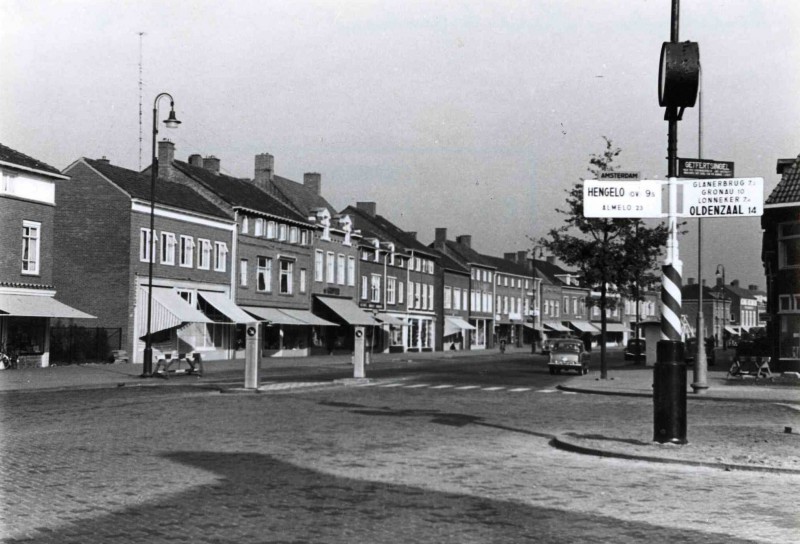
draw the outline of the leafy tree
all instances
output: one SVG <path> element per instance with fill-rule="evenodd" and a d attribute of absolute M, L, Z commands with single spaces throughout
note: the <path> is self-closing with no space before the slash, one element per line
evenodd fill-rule
<path fill-rule="evenodd" d="M 601 329 L 600 345 L 601 353 L 601 379 L 607 379 L 606 345 L 607 323 L 607 311 L 615 306 L 616 300 L 611 294 L 633 295 L 638 300 L 641 296 L 639 286 L 654 278 L 651 272 L 667 238 L 667 226 L 661 225 L 648 229 L 640 219 L 585 218 L 583 211 L 583 181 L 574 184 L 572 188 L 567 190 L 566 208 L 555 210 L 565 216 L 565 224 L 549 231 L 548 236 L 541 239 L 540 243 L 567 265 L 578 269 L 586 285 L 600 291 Z M 622 151 L 604 136 L 605 146 L 603 153 L 591 155 L 589 171 L 596 180 L 600 172 L 614 171 L 614 161 Z"/>

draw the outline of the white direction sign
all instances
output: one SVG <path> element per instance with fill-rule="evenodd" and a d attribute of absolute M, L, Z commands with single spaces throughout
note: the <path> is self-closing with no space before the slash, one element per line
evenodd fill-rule
<path fill-rule="evenodd" d="M 585 180 L 583 187 L 583 197 L 584 217 L 591 218 L 658 218 L 663 217 L 662 208 L 662 181 L 654 180 L 626 181 L 609 181 Z"/>
<path fill-rule="evenodd" d="M 683 192 L 683 217 L 735 217 L 758 216 L 763 215 L 763 178 L 722 178 L 712 179 L 682 180 Z"/>

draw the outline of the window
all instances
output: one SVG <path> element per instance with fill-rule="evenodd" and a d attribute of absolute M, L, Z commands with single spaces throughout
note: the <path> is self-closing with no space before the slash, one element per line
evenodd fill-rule
<path fill-rule="evenodd" d="M 262 292 L 271 292 L 272 260 L 271 258 L 259 256 L 257 262 L 257 291 Z"/>
<path fill-rule="evenodd" d="M 347 286 L 355 286 L 355 258 L 352 256 L 347 256 Z"/>
<path fill-rule="evenodd" d="M 496 277 L 496 283 L 499 287 L 501 284 L 501 277 L 497 276 Z"/>
<path fill-rule="evenodd" d="M 381 300 L 381 276 L 376 274 L 372 274 L 370 284 L 370 301 L 374 303 L 379 303 Z"/>
<path fill-rule="evenodd" d="M 278 227 L 278 240 L 281 241 L 286 241 L 287 237 L 287 225 L 283 224 L 279 224 Z"/>
<path fill-rule="evenodd" d="M 161 245 L 160 258 L 161 264 L 170 265 L 175 265 L 175 251 L 177 243 L 176 237 L 173 233 L 163 232 L 161 234 Z"/>
<path fill-rule="evenodd" d="M 465 288 L 462 292 L 462 309 L 466 310 L 468 309 L 467 302 L 467 291 Z"/>
<path fill-rule="evenodd" d="M 387 283 L 386 287 L 387 291 L 386 297 L 387 299 L 387 303 L 392 305 L 396 304 L 396 289 L 397 281 L 395 277 L 387 277 Z"/>
<path fill-rule="evenodd" d="M 247 287 L 248 283 L 248 277 L 247 273 L 248 261 L 247 259 L 240 259 L 239 279 L 239 283 L 241 287 Z"/>
<path fill-rule="evenodd" d="M 192 237 L 182 235 L 180 238 L 180 266 L 185 267 L 193 267 L 193 254 L 195 243 Z"/>
<path fill-rule="evenodd" d="M 573 312 L 575 315 L 579 315 L 579 300 L 576 296 L 574 299 L 573 297 Z"/>
<path fill-rule="evenodd" d="M 780 265 L 782 268 L 791 267 L 800 267 L 800 223 L 792 223 L 790 224 L 783 224 L 779 226 L 779 251 Z"/>
<path fill-rule="evenodd" d="M 447 286 L 444 287 L 444 291 L 443 308 L 446 309 L 450 309 L 451 307 L 451 300 L 452 296 L 451 287 Z"/>
<path fill-rule="evenodd" d="M 257 236 L 263 236 L 264 232 L 264 220 L 260 218 L 256 218 L 258 219 L 255 219 L 254 231 L 254 235 Z"/>
<path fill-rule="evenodd" d="M 345 255 L 341 254 L 338 254 L 337 259 L 337 283 L 340 285 L 345 285 L 346 281 L 346 276 L 345 278 L 346 270 L 346 264 Z"/>
<path fill-rule="evenodd" d="M 292 280 L 293 278 L 293 261 L 282 259 L 280 261 L 280 294 L 292 294 L 293 290 Z"/>
<path fill-rule="evenodd" d="M 309 244 L 309 231 L 305 229 L 302 229 L 300 235 L 300 244 L 305 246 Z"/>
<path fill-rule="evenodd" d="M 41 231 L 41 223 L 29 221 L 23 221 L 22 246 L 22 274 L 39 274 Z M 147 252 L 145 255 L 145 261 L 149 260 L 150 253 L 149 249 L 150 243 L 149 231 L 143 228 L 143 239 Z"/>
<path fill-rule="evenodd" d="M 457 310 L 461 310 L 462 309 L 461 300 L 461 289 L 459 288 L 454 288 L 453 291 L 453 309 Z"/>
<path fill-rule="evenodd" d="M 496 298 L 496 306 L 498 309 L 502 308 L 502 297 L 501 295 L 497 295 Z"/>
<path fill-rule="evenodd" d="M 326 267 L 327 265 L 326 274 L 326 283 L 335 283 L 335 270 L 336 272 L 335 254 L 332 252 L 327 252 Z"/>
<path fill-rule="evenodd" d="M 428 285 L 428 304 L 427 308 L 430 310 L 434 310 L 434 289 L 433 285 Z"/>
<path fill-rule="evenodd" d="M 226 259 L 228 251 L 227 244 L 223 242 L 215 242 L 214 247 L 214 270 L 220 272 L 226 272 Z"/>
<path fill-rule="evenodd" d="M 199 244 L 198 255 L 198 269 L 209 270 L 211 265 L 211 248 L 212 248 L 210 240 L 204 239 L 198 239 Z"/>
<path fill-rule="evenodd" d="M 403 304 L 404 298 L 404 289 L 405 283 L 401 281 L 401 282 L 398 283 L 398 291 L 397 298 L 398 304 Z"/>
<path fill-rule="evenodd" d="M 492 282 L 493 278 L 493 274 L 490 272 L 488 272 L 487 275 L 487 280 L 490 284 Z"/>
<path fill-rule="evenodd" d="M 509 313 L 509 300 L 508 296 L 504 296 L 503 299 L 503 308 L 502 313 L 507 314 Z"/>
<path fill-rule="evenodd" d="M 421 295 L 422 285 L 419 283 L 414 282 L 414 308 L 421 308 L 422 302 L 422 293 Z"/>
<path fill-rule="evenodd" d="M 368 299 L 368 278 L 366 275 L 362 275 L 361 288 L 361 299 L 366 300 Z"/>
<path fill-rule="evenodd" d="M 300 269 L 299 280 L 299 289 L 300 293 L 306 293 L 306 282 L 307 270 L 305 269 Z"/>
<path fill-rule="evenodd" d="M 508 286 L 508 277 L 504 277 L 503 280 L 503 284 L 504 286 Z"/>
<path fill-rule="evenodd" d="M 298 243 L 299 239 L 299 231 L 297 227 L 291 227 L 289 231 L 289 242 L 294 244 Z"/>
<path fill-rule="evenodd" d="M 195 292 L 191 290 L 176 289 L 177 294 L 187 302 L 190 306 L 195 307 Z"/>
<path fill-rule="evenodd" d="M 569 312 L 569 297 L 565 296 L 563 298 L 563 311 L 565 314 Z"/>
<path fill-rule="evenodd" d="M 249 227 L 248 224 L 248 217 L 244 216 L 242 219 L 241 228 L 241 233 L 244 234 L 248 234 Z"/>
<path fill-rule="evenodd" d="M 38 264 L 36 264 L 36 272 L 29 272 L 25 267 L 26 253 L 30 253 L 30 250 L 35 249 L 34 257 L 38 257 L 38 244 L 40 224 L 28 221 L 23 221 L 23 272 L 34 273 L 38 273 Z M 149 262 L 153 244 L 149 229 L 143 228 L 140 231 L 140 262 Z M 38 263 L 38 258 L 33 262 Z"/>
<path fill-rule="evenodd" d="M 276 236 L 276 222 L 274 221 L 268 221 L 267 224 L 266 233 L 266 237 L 269 239 L 274 239 Z"/>
<path fill-rule="evenodd" d="M 314 271 L 315 277 L 315 281 L 320 282 L 324 281 L 324 254 L 322 250 L 315 250 L 315 267 Z"/>

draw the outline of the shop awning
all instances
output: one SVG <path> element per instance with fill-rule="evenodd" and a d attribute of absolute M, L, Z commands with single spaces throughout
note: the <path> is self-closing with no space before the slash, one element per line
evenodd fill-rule
<path fill-rule="evenodd" d="M 740 333 L 733 327 L 729 326 L 725 326 L 724 329 L 729 333 L 734 335 L 738 335 Z"/>
<path fill-rule="evenodd" d="M 600 330 L 592 324 L 586 321 L 570 321 L 569 324 L 579 331 L 585 333 L 599 334 Z"/>
<path fill-rule="evenodd" d="M 342 318 L 346 322 L 351 325 L 363 325 L 365 326 L 380 325 L 380 322 L 362 310 L 354 303 L 350 300 L 330 297 L 317 296 L 317 299 Z"/>
<path fill-rule="evenodd" d="M 606 323 L 606 332 L 630 332 L 630 329 L 623 324 L 619 323 Z"/>
<path fill-rule="evenodd" d="M 95 316 L 80 311 L 56 300 L 52 296 L 48 295 L 10 294 L 0 294 L 0 315 L 4 315 L 25 317 L 68 318 L 81 319 L 95 319 Z"/>
<path fill-rule="evenodd" d="M 295 317 L 289 315 L 276 308 L 271 308 L 251 306 L 242 306 L 243 309 L 254 316 L 259 320 L 266 321 L 273 324 L 294 325 L 307 325 L 307 323 Z"/>
<path fill-rule="evenodd" d="M 527 323 L 523 323 L 523 327 L 526 328 L 534 330 L 541 330 L 532 323 L 525 322 Z"/>
<path fill-rule="evenodd" d="M 310 326 L 338 326 L 337 324 L 326 320 L 319 317 L 307 310 L 289 309 L 280 309 L 279 311 L 293 318 L 301 321 Z"/>
<path fill-rule="evenodd" d="M 213 292 L 198 292 L 199 296 L 212 306 L 219 312 L 224 315 L 234 323 L 247 323 L 253 321 L 251 317 L 224 294 Z"/>
<path fill-rule="evenodd" d="M 408 325 L 403 318 L 386 313 L 378 313 L 376 318 L 385 324 L 388 324 L 394 326 L 408 326 Z"/>
<path fill-rule="evenodd" d="M 448 336 L 454 334 L 456 334 L 462 330 L 475 330 L 475 327 L 470 324 L 462 319 L 457 317 L 451 316 L 446 316 L 445 321 L 444 336 Z"/>
<path fill-rule="evenodd" d="M 187 302 L 171 288 L 154 288 L 152 294 L 152 320 L 150 329 L 151 333 L 179 326 L 184 323 L 213 323 L 213 321 Z M 147 301 L 148 291 L 143 286 L 139 291 L 139 304 L 141 309 L 138 313 L 139 330 L 144 334 L 147 329 L 146 323 L 147 315 Z"/>
<path fill-rule="evenodd" d="M 543 322 L 544 327 L 553 331 L 562 332 L 570 332 L 570 329 L 558 322 L 548 321 Z"/>

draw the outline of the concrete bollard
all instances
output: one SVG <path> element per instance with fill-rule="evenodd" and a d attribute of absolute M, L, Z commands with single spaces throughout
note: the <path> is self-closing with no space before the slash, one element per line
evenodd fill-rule
<path fill-rule="evenodd" d="M 661 443 L 686 444 L 686 424 L 687 381 L 684 351 L 684 344 L 679 341 L 660 340 L 657 345 L 657 361 L 654 367 L 654 389 L 653 393 L 654 409 L 654 441 Z"/>

